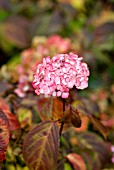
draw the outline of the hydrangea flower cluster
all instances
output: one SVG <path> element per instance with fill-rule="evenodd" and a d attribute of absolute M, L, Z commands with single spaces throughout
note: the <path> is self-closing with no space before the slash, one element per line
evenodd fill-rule
<path fill-rule="evenodd" d="M 59 35 L 53 35 L 49 37 L 47 41 L 47 46 L 49 43 L 51 48 L 56 50 L 57 51 L 61 53 L 63 53 L 67 52 L 71 45 L 71 42 L 69 38 L 64 38 L 64 39 Z"/>
<path fill-rule="evenodd" d="M 89 71 L 86 63 L 85 63 L 80 60 L 84 59 L 81 57 L 79 59 L 78 55 L 76 55 L 72 53 L 68 54 L 59 54 L 51 59 L 50 58 L 50 57 L 43 58 L 43 63 L 38 65 L 37 68 L 35 75 L 34 73 L 33 87 L 35 88 L 35 92 L 38 96 L 40 94 L 44 94 L 47 96 L 56 96 L 64 98 L 68 98 L 69 94 L 69 89 L 72 89 L 74 85 L 78 89 L 83 89 L 87 87 L 88 87 L 88 81 Z"/>
<path fill-rule="evenodd" d="M 17 87 L 14 91 L 19 97 L 25 97 L 30 90 L 31 86 L 33 72 L 37 71 L 36 70 L 37 65 L 42 62 L 43 57 L 50 55 L 54 56 L 55 54 L 60 53 L 66 53 L 70 50 L 73 49 L 73 44 L 72 44 L 70 39 L 68 38 L 63 38 L 59 35 L 52 35 L 47 38 L 42 36 L 38 36 L 34 37 L 32 44 L 33 48 L 29 48 L 25 50 L 21 53 L 21 62 L 20 64 L 16 66 L 16 72 L 19 79 Z M 28 90 L 27 87 L 29 87 L 30 88 Z M 29 83 L 29 86 L 28 85 Z"/>
<path fill-rule="evenodd" d="M 18 96 L 23 98 L 24 96 L 25 98 L 25 92 L 27 92 L 30 88 L 30 86 L 28 80 L 28 76 L 26 75 L 22 75 L 19 77 L 19 81 L 18 86 L 14 91 Z"/>

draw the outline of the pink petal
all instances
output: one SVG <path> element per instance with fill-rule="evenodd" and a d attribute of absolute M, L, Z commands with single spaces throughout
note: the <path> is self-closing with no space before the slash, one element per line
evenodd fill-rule
<path fill-rule="evenodd" d="M 86 81 L 82 81 L 80 87 L 80 89 L 83 89 L 88 87 L 88 82 Z"/>
<path fill-rule="evenodd" d="M 52 95 L 53 96 L 55 97 L 56 96 L 56 92 L 53 92 Z"/>
<path fill-rule="evenodd" d="M 55 82 L 56 84 L 60 84 L 60 77 L 55 77 Z"/>
<path fill-rule="evenodd" d="M 62 79 L 62 84 L 67 85 L 67 84 L 65 80 L 66 79 Z"/>
<path fill-rule="evenodd" d="M 75 83 L 69 82 L 68 81 L 68 85 L 67 83 L 68 88 L 73 88 L 74 84 Z"/>
<path fill-rule="evenodd" d="M 69 94 L 68 92 L 63 92 L 62 94 L 62 98 L 68 98 Z"/>
<path fill-rule="evenodd" d="M 61 91 L 58 91 L 57 94 L 58 97 L 60 97 L 62 93 Z"/>
<path fill-rule="evenodd" d="M 50 63 L 51 59 L 50 61 L 50 57 L 46 57 L 46 63 Z"/>

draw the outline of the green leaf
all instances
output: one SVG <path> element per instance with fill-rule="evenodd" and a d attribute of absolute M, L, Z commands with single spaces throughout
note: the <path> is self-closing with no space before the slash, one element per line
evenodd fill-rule
<path fill-rule="evenodd" d="M 71 164 L 66 163 L 65 162 L 64 169 L 65 170 L 72 170 L 72 169 L 70 165 Z"/>
<path fill-rule="evenodd" d="M 57 125 L 54 121 L 45 121 L 37 125 L 29 132 L 24 141 L 23 148 L 23 156 L 26 163 L 30 170 L 50 170 L 54 169 L 56 165 L 59 152 L 59 129 Z"/>
<path fill-rule="evenodd" d="M 3 9 L 0 9 L 0 21 L 1 21 L 5 20 L 8 16 L 9 14 L 9 12 Z"/>

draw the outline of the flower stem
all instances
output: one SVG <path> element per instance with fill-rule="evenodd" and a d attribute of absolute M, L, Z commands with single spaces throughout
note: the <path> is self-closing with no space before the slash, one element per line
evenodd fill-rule
<path fill-rule="evenodd" d="M 65 110 L 65 99 L 63 99 L 63 113 Z"/>
<path fill-rule="evenodd" d="M 60 136 L 61 136 L 64 124 L 64 122 L 61 123 L 60 132 Z M 65 107 L 65 99 L 63 99 L 63 113 L 64 115 Z"/>

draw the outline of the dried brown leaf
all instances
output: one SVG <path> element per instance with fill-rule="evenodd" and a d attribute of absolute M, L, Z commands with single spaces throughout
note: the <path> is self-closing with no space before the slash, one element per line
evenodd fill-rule
<path fill-rule="evenodd" d="M 78 128 L 81 127 L 81 120 L 78 110 L 73 107 L 72 107 L 70 104 L 67 110 L 67 112 L 66 110 L 63 114 L 63 116 L 60 121 L 64 123 L 65 124 L 67 124 L 71 126 L 71 125 Z"/>

